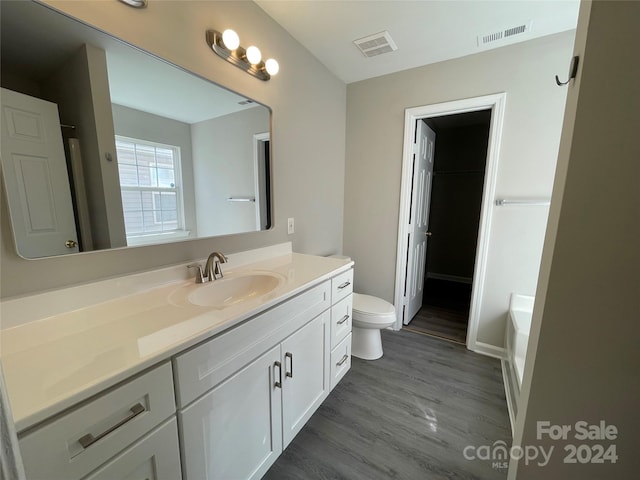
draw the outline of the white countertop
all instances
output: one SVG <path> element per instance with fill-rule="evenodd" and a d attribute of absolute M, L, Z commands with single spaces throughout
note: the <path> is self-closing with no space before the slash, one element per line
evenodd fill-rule
<path fill-rule="evenodd" d="M 221 309 L 192 305 L 185 300 L 189 293 L 208 284 L 196 285 L 193 279 L 173 283 L 6 329 L 1 332 L 1 359 L 16 427 L 19 432 L 151 366 L 168 359 L 175 354 L 223 331 L 351 267 L 354 263 L 348 260 L 291 253 L 229 270 L 223 269 L 226 278 L 249 272 L 273 272 L 283 279 L 282 283 L 268 294 Z"/>

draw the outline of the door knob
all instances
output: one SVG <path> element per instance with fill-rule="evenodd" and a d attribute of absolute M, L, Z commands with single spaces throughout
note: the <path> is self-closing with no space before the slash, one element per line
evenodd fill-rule
<path fill-rule="evenodd" d="M 426 233 L 425 231 L 425 235 L 428 237 L 431 237 L 432 236 L 432 232 L 428 231 Z"/>
<path fill-rule="evenodd" d="M 68 248 L 73 248 L 77 247 L 77 242 L 73 240 L 68 240 L 65 242 L 65 246 Z"/>

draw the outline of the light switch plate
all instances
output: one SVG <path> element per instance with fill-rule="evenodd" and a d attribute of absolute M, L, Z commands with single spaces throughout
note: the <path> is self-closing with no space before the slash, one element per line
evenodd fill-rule
<path fill-rule="evenodd" d="M 294 228 L 294 218 L 288 218 L 287 226 L 289 235 L 293 234 L 295 229 Z"/>

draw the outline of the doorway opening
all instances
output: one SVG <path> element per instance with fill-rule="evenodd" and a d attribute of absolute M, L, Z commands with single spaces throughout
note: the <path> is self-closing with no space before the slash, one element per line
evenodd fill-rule
<path fill-rule="evenodd" d="M 271 211 L 271 185 L 270 181 L 271 163 L 270 132 L 256 134 L 253 136 L 254 154 L 254 182 L 255 194 L 254 199 L 256 207 L 256 230 L 267 230 L 271 228 L 272 222 Z"/>
<path fill-rule="evenodd" d="M 407 109 L 405 113 L 405 126 L 395 291 L 396 331 L 419 317 L 431 317 L 431 335 L 450 336 L 471 350 L 484 352 L 484 344 L 477 341 L 480 310 L 484 286 L 490 225 L 494 203 L 498 156 L 503 121 L 506 93 L 497 94 Z M 429 138 L 431 134 L 433 139 L 434 163 L 422 173 L 423 165 L 418 159 L 422 156 L 421 137 Z M 429 194 L 422 200 L 416 197 L 416 192 L 425 192 Z M 420 187 L 423 177 L 431 180 Z M 435 130 L 439 130 L 443 145 L 437 137 Z M 421 326 L 417 321 L 412 328 Z"/>
<path fill-rule="evenodd" d="M 491 116 L 491 110 L 487 109 L 473 112 L 461 113 L 421 119 L 435 134 L 435 145 L 430 200 L 426 202 L 427 208 L 426 254 L 424 259 L 425 265 L 419 265 L 418 272 L 424 272 L 422 302 L 414 316 L 409 319 L 405 309 L 404 325 L 406 329 L 435 336 L 458 343 L 465 344 L 466 340 L 481 207 Z"/>

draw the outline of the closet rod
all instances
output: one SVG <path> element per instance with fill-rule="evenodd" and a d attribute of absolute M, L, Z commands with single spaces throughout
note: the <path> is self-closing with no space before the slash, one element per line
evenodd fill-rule
<path fill-rule="evenodd" d="M 514 205 L 533 206 L 546 206 L 550 205 L 550 200 L 544 199 L 517 200 L 511 199 L 497 199 L 494 203 L 498 206 Z"/>

